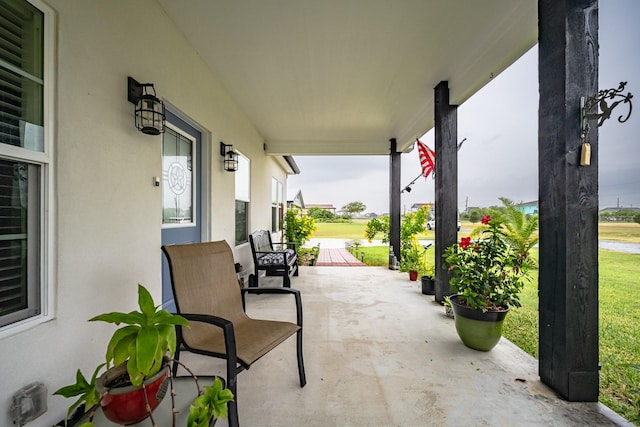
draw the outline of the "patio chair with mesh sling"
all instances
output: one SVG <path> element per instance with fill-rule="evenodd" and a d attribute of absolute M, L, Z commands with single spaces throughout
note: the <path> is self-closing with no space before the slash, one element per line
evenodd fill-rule
<path fill-rule="evenodd" d="M 226 359 L 227 386 L 234 394 L 235 400 L 229 403 L 229 426 L 238 426 L 236 376 L 266 354 L 295 333 L 297 340 L 297 357 L 299 378 L 301 388 L 306 384 L 302 348 L 302 309 L 300 291 L 289 288 L 239 288 L 236 275 L 232 251 L 225 241 L 163 246 L 162 249 L 168 260 L 177 312 L 190 321 L 190 328 L 177 327 L 178 343 L 175 358 L 179 359 L 180 351 L 188 351 L 193 353 Z M 244 310 L 244 297 L 245 293 L 266 293 L 291 294 L 295 296 L 297 323 L 249 318 Z M 174 364 L 174 376 L 178 366 Z"/>

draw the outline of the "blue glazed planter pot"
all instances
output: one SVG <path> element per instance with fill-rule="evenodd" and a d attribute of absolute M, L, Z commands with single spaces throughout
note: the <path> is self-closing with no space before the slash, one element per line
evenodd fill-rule
<path fill-rule="evenodd" d="M 498 312 L 489 311 L 484 313 L 480 310 L 473 309 L 460 304 L 457 299 L 457 295 L 452 295 L 450 298 L 451 305 L 455 316 L 455 324 L 457 332 L 463 343 L 470 348 L 481 351 L 490 351 L 499 341 L 502 335 L 502 328 L 504 321 L 509 309 Z"/>

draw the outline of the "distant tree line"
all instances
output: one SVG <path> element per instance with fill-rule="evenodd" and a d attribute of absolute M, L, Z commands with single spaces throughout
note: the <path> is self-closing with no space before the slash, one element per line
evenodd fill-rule
<path fill-rule="evenodd" d="M 346 214 L 340 215 L 334 215 L 331 211 L 318 207 L 312 207 L 307 210 L 307 215 L 312 218 L 317 222 L 350 222 L 354 214 L 358 214 L 362 212 L 366 209 L 366 204 L 356 201 L 347 204 L 340 209 Z"/>
<path fill-rule="evenodd" d="M 605 211 L 599 213 L 599 219 L 603 222 L 631 222 L 640 223 L 640 213 L 638 210 L 628 209 L 621 209 L 613 211 Z M 460 214 L 460 219 L 468 221 L 474 224 L 480 222 L 482 217 L 491 214 L 492 211 L 505 212 L 505 206 L 492 206 L 487 208 L 471 208 L 468 212 Z"/>
<path fill-rule="evenodd" d="M 466 212 L 460 214 L 460 219 L 468 221 L 474 224 L 479 223 L 483 217 L 491 214 L 497 212 L 506 213 L 506 206 L 491 206 L 486 208 L 473 208 Z"/>
<path fill-rule="evenodd" d="M 633 222 L 640 223 L 640 212 L 637 210 L 625 208 L 619 210 L 611 211 L 604 211 L 599 214 L 600 221 L 605 222 Z"/>

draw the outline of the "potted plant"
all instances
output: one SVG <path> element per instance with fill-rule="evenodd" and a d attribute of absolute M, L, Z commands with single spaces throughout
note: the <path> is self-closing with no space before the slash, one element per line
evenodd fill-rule
<path fill-rule="evenodd" d="M 78 396 L 77 401 L 68 410 L 67 419 L 83 404 L 86 416 L 73 414 L 75 418 L 81 418 L 83 422 L 82 427 L 93 426 L 93 416 L 99 405 L 107 419 L 118 424 L 128 425 L 136 423 L 150 417 L 153 425 L 156 425 L 151 412 L 157 407 L 164 396 L 168 387 L 167 381 L 172 381 L 169 366 L 176 348 L 175 325 L 188 326 L 189 322 L 181 316 L 172 314 L 155 306 L 151 295 L 143 286 L 138 285 L 138 304 L 140 310 L 127 313 L 117 312 L 106 313 L 94 317 L 89 321 L 101 321 L 124 325 L 115 331 L 107 346 L 106 362 L 97 367 L 88 382 L 79 369 L 76 374 L 76 383 L 59 389 L 54 393 L 66 397 Z M 190 407 L 189 426 L 208 426 L 210 420 L 226 416 L 226 403 L 234 398 L 228 389 L 223 388 L 220 379 L 216 378 L 213 385 L 204 387 L 204 391 L 200 389 L 196 378 L 192 374 L 198 389 L 198 395 Z M 107 370 L 98 377 L 98 373 L 105 365 Z"/>
<path fill-rule="evenodd" d="M 421 274 L 421 286 L 422 294 L 427 295 L 435 295 L 435 266 L 424 263 L 419 273 Z"/>
<path fill-rule="evenodd" d="M 529 257 L 518 253 L 507 241 L 502 219 L 485 216 L 482 220 L 483 228 L 482 237 L 474 240 L 470 237 L 463 237 L 460 242 L 447 248 L 444 254 L 444 265 L 451 272 L 450 287 L 455 294 L 450 296 L 449 300 L 454 312 L 456 329 L 464 344 L 476 350 L 489 351 L 496 345 L 502 334 L 502 325 L 510 307 L 520 307 L 519 294 L 527 277 L 527 272 L 531 265 Z"/>
<path fill-rule="evenodd" d="M 400 266 L 401 266 L 401 271 L 409 271 L 409 276 L 411 281 L 417 281 L 418 273 L 423 264 L 422 253 L 422 247 L 416 242 L 418 241 L 413 241 L 411 245 L 406 249 L 402 255 Z"/>
<path fill-rule="evenodd" d="M 433 245 L 430 243 L 422 247 L 424 248 L 422 262 L 420 267 L 419 274 L 421 278 L 421 289 L 423 294 L 428 295 L 435 295 L 435 266 L 427 261 L 427 249 Z"/>
<path fill-rule="evenodd" d="M 420 264 L 421 249 L 416 234 L 424 232 L 424 223 L 429 217 L 429 207 L 423 206 L 415 212 L 405 214 L 402 219 L 400 227 L 400 270 L 404 272 L 407 271 L 415 271 L 409 275 L 411 280 L 417 280 L 417 277 Z M 378 218 L 374 218 L 367 223 L 364 235 L 370 243 L 375 238 L 378 233 L 383 233 L 382 243 L 389 242 L 389 215 L 383 215 Z M 390 266 L 393 265 L 390 258 Z"/>

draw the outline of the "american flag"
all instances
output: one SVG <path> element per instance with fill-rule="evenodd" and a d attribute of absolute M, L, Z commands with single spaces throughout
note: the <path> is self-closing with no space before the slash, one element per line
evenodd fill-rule
<path fill-rule="evenodd" d="M 420 162 L 422 170 L 422 175 L 426 178 L 432 173 L 435 165 L 435 152 L 423 143 L 420 140 L 416 139 L 419 155 Z"/>

